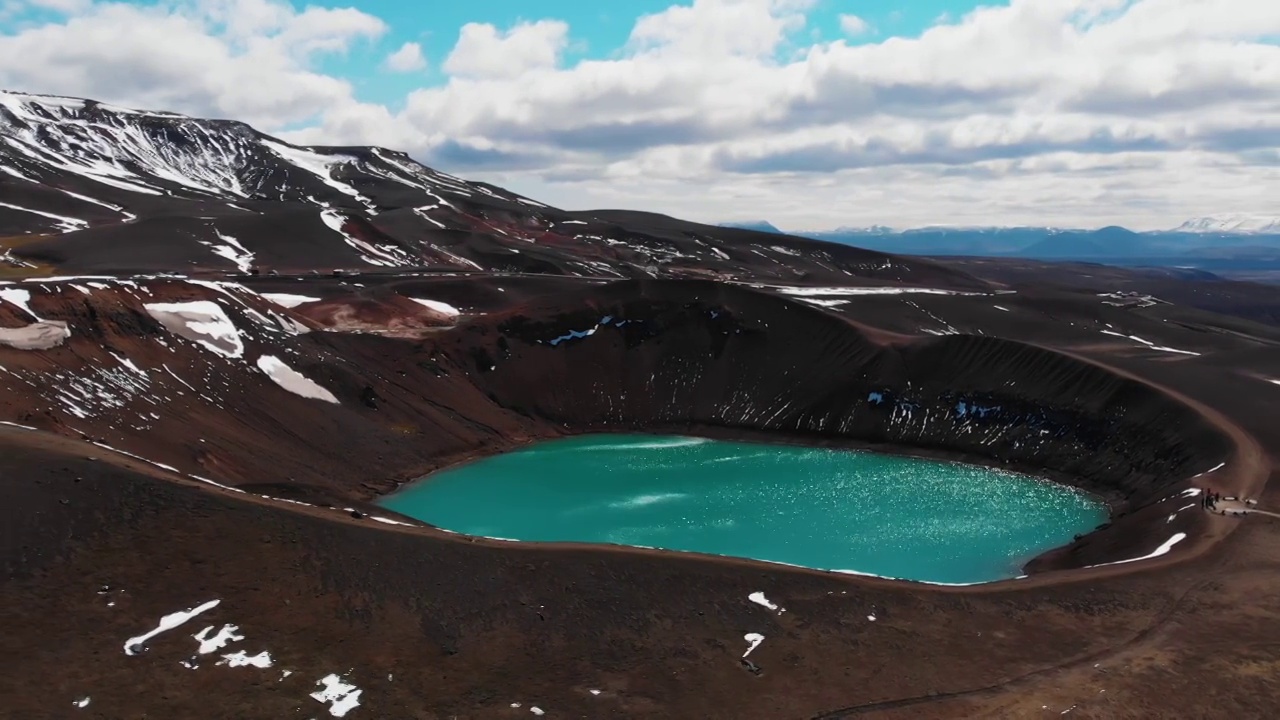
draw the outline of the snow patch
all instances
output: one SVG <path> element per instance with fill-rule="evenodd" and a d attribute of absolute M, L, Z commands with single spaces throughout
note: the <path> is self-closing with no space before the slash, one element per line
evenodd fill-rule
<path fill-rule="evenodd" d="M 1140 343 L 1152 350 L 1194 356 L 1200 356 L 1201 354 L 1197 352 L 1187 351 L 1174 348 L 1156 345 L 1152 342 L 1136 336 L 1128 335 L 1124 335 L 1120 333 L 1107 330 L 1102 330 L 1102 334 L 1130 339 Z"/>
<path fill-rule="evenodd" d="M 329 711 L 332 716 L 342 717 L 359 705 L 359 698 L 362 693 L 356 686 L 345 682 L 336 674 L 330 674 L 315 683 L 319 685 L 324 685 L 322 689 L 310 694 L 312 698 L 323 704 L 330 704 Z"/>
<path fill-rule="evenodd" d="M 414 302 L 422 305 L 432 310 L 446 315 L 452 318 L 458 317 L 461 313 L 457 308 L 449 304 L 439 301 L 417 298 L 408 298 Z"/>
<path fill-rule="evenodd" d="M 268 651 L 263 651 L 258 654 L 253 656 L 249 656 L 243 651 L 223 655 L 223 660 L 216 664 L 221 665 L 227 665 L 232 668 L 246 666 L 251 666 L 265 669 L 270 667 L 274 664 Z"/>
<path fill-rule="evenodd" d="M 111 351 L 108 351 L 117 361 L 134 373 L 145 379 L 149 379 L 147 372 L 141 369 L 128 358 Z"/>
<path fill-rule="evenodd" d="M 350 196 L 371 209 L 375 206 L 351 186 L 334 179 L 331 174 L 331 168 L 337 165 L 357 162 L 355 157 L 344 155 L 322 155 L 306 149 L 283 144 L 263 139 L 261 144 L 290 163 L 320 179 L 323 183 L 340 192 Z"/>
<path fill-rule="evenodd" d="M 763 642 L 765 638 L 762 634 L 756 633 L 748 633 L 744 635 L 744 639 L 748 642 L 749 646 L 742 656 L 744 659 L 753 651 Z"/>
<path fill-rule="evenodd" d="M 126 211 L 122 206 L 109 203 L 84 195 L 73 192 L 64 188 L 58 188 L 62 193 L 79 200 L 107 208 L 122 215 L 127 221 L 137 217 Z"/>
<path fill-rule="evenodd" d="M 215 229 L 215 235 L 223 244 L 219 245 L 211 242 L 200 243 L 211 248 L 214 254 L 229 260 L 235 264 L 240 272 L 245 273 L 250 272 L 255 257 L 255 253 L 247 249 L 233 237 L 226 235 Z"/>
<path fill-rule="evenodd" d="M 71 334 L 66 322 L 60 321 L 41 321 L 18 328 L 0 328 L 0 344 L 20 350 L 45 350 L 62 345 Z"/>
<path fill-rule="evenodd" d="M 244 351 L 241 334 L 220 305 L 208 300 L 172 303 L 155 303 L 143 304 L 148 313 L 171 332 L 194 342 L 217 354 L 230 358 L 240 358 Z"/>
<path fill-rule="evenodd" d="M 1200 477 L 1204 475 L 1212 474 L 1225 466 L 1225 462 L 1221 462 L 1210 469 L 1203 472 L 1196 474 L 1192 479 Z M 1195 490 L 1198 494 L 1199 490 L 1194 488 L 1190 490 Z"/>
<path fill-rule="evenodd" d="M 0 207 L 3 207 L 51 219 L 58 223 L 58 229 L 65 233 L 83 229 L 88 227 L 88 223 L 83 220 L 58 215 L 38 210 L 30 209 L 4 202 L 0 202 Z"/>
<path fill-rule="evenodd" d="M 31 295 L 29 291 L 16 288 L 5 288 L 0 290 L 0 298 L 22 309 L 38 322 L 40 319 L 31 309 L 29 305 Z"/>
<path fill-rule="evenodd" d="M 338 400 L 332 393 L 315 382 L 294 370 L 274 355 L 262 355 L 256 362 L 257 367 L 270 377 L 280 387 L 304 398 L 315 399 L 337 404 Z"/>
<path fill-rule="evenodd" d="M 215 626 L 208 626 L 192 637 L 200 642 L 198 654 L 209 654 L 223 648 L 229 643 L 244 640 L 245 636 L 236 634 L 239 628 L 235 625 L 225 624 L 213 637 L 209 637 Z"/>
<path fill-rule="evenodd" d="M 261 296 L 274 304 L 291 309 L 303 304 L 315 302 L 319 302 L 322 298 L 286 293 L 262 293 Z"/>
<path fill-rule="evenodd" d="M 163 616 L 156 628 L 142 635 L 130 638 L 124 644 L 124 651 L 126 655 L 133 656 L 144 650 L 143 643 L 152 638 L 162 633 L 180 626 L 198 615 L 211 609 L 219 604 L 219 598 L 204 603 L 194 608 L 173 613 Z"/>
<path fill-rule="evenodd" d="M 418 207 L 414 209 L 414 213 L 423 219 L 431 223 L 441 229 L 447 229 L 445 225 L 426 214 L 431 210 L 435 209 L 440 205 L 435 205 Z"/>
<path fill-rule="evenodd" d="M 800 298 L 798 301 L 820 307 L 833 308 L 848 304 L 851 300 L 812 298 Z"/>
<path fill-rule="evenodd" d="M 760 605 L 772 610 L 778 611 L 778 615 L 784 613 L 786 609 L 780 609 L 779 606 L 767 599 L 763 592 L 758 591 L 750 593 L 748 597 L 749 601 Z"/>
<path fill-rule="evenodd" d="M 1155 550 L 1147 555 L 1135 558 L 1089 566 L 1089 568 L 1123 564 L 1154 558 L 1167 554 L 1171 549 L 1175 545 L 1186 538 L 1186 533 L 1179 532 L 1174 535 Z"/>
<path fill-rule="evenodd" d="M 345 230 L 347 219 L 343 214 L 336 210 L 330 209 L 323 209 L 320 214 L 325 225 L 340 235 L 349 246 L 361 253 L 361 259 L 366 263 L 377 266 L 390 267 L 413 264 L 412 260 L 400 248 L 393 246 L 378 246 L 355 237 Z"/>
<path fill-rule="evenodd" d="M 415 525 L 382 517 L 369 515 L 369 518 L 377 522 L 384 524 L 411 527 L 415 527 Z"/>

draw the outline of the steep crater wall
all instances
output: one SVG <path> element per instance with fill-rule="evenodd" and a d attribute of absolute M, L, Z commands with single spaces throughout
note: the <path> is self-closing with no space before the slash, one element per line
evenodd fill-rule
<path fill-rule="evenodd" d="M 22 325 L 34 315 L 68 325 L 70 337 L 46 352 L 5 348 L 0 387 L 6 394 L 6 420 L 98 442 L 251 492 L 341 508 L 359 506 L 443 465 L 565 434 L 606 431 L 674 431 L 830 445 L 869 444 L 898 451 L 926 453 L 1040 473 L 1103 495 L 1111 502 L 1115 523 L 1034 566 L 1038 569 L 1079 566 L 1143 556 L 1178 532 L 1193 533 L 1205 521 L 1177 492 L 1190 477 L 1226 459 L 1235 446 L 1205 415 L 1147 384 L 1050 350 L 980 335 L 905 339 L 875 330 L 893 310 L 879 303 L 875 318 L 837 316 L 777 295 L 723 283 L 659 280 L 580 284 L 567 291 L 526 295 L 459 325 L 391 337 L 384 333 L 313 331 L 286 320 L 290 311 L 236 285 L 148 278 L 144 281 L 31 284 L 31 314 L 12 303 L 0 304 L 0 325 Z M 243 345 L 243 356 L 230 357 L 168 331 L 144 308 L 153 302 L 217 302 Z M 336 402 L 320 402 L 282 389 L 259 368 L 266 354 L 282 361 L 333 395 Z M 405 304 L 369 300 L 368 323 L 391 326 L 404 320 Z"/>
<path fill-rule="evenodd" d="M 562 296 L 464 329 L 441 341 L 446 353 L 474 368 L 473 382 L 498 404 L 522 415 L 576 431 L 702 427 L 887 444 L 937 451 L 1051 474 L 1108 498 L 1120 510 L 1142 504 L 1228 455 L 1231 443 L 1194 410 L 1150 386 L 1054 351 L 991 337 L 951 335 L 899 344 L 881 344 L 843 319 L 773 296 L 724 284 L 644 281 L 618 283 L 567 298 Z"/>

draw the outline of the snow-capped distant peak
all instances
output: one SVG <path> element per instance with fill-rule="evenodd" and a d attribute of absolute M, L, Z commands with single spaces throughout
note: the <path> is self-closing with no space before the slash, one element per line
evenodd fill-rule
<path fill-rule="evenodd" d="M 45 120 L 54 119 L 61 115 L 72 115 L 81 113 L 91 107 L 106 112 L 121 115 L 134 115 L 169 118 L 183 118 L 179 113 L 133 109 L 87 99 L 60 96 L 19 92 L 0 89 L 0 106 L 4 106 L 18 118 Z"/>
<path fill-rule="evenodd" d="M 868 234 L 891 234 L 898 231 L 894 228 L 889 226 L 876 224 L 868 226 L 840 226 L 831 232 L 859 233 Z"/>
<path fill-rule="evenodd" d="M 1238 214 L 1230 215 L 1212 215 L 1191 219 L 1174 229 L 1175 232 L 1196 233 L 1256 234 L 1280 234 L 1280 217 L 1274 216 Z"/>

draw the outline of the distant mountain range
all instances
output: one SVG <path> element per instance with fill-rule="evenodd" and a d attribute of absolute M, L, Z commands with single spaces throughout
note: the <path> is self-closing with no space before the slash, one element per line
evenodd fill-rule
<path fill-rule="evenodd" d="M 1187 221 L 1174 230 L 1178 232 L 1201 233 L 1258 234 L 1267 234 L 1280 235 L 1280 217 L 1252 215 L 1213 215 Z"/>
<path fill-rule="evenodd" d="M 1044 227 L 955 227 L 939 226 L 902 230 L 879 226 L 796 233 L 805 237 L 900 254 L 950 256 L 992 256 L 1047 260 L 1118 261 L 1142 261 L 1163 265 L 1201 261 L 1280 262 L 1280 218 L 1261 216 L 1233 216 L 1221 215 L 1192 219 L 1171 230 L 1136 232 L 1116 225 L 1095 229 L 1068 229 Z M 776 227 L 765 221 L 732 225 L 757 231 L 781 233 Z"/>

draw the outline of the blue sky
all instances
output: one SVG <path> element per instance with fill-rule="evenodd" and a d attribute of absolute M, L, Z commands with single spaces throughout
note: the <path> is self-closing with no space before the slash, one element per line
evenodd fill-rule
<path fill-rule="evenodd" d="M 502 29 L 545 18 L 568 22 L 572 42 L 564 60 L 569 64 L 584 59 L 606 59 L 617 55 L 626 43 L 637 17 L 662 11 L 674 4 L 672 0 L 626 0 L 611 6 L 577 0 L 480 0 L 476 2 L 407 2 L 403 0 L 359 0 L 357 7 L 388 22 L 391 31 L 379 41 L 354 47 L 346 57 L 329 57 L 324 64 L 325 70 L 348 75 L 356 84 L 359 99 L 396 107 L 406 93 L 421 86 L 444 83 L 446 78 L 439 68 L 457 40 L 460 28 L 467 23 L 488 23 Z M 808 14 L 806 28 L 799 35 L 807 41 L 844 39 L 851 44 L 883 41 L 890 37 L 915 37 L 944 17 L 958 18 L 979 5 L 1006 5 L 998 0 L 982 3 L 963 0 L 820 0 Z M 408 41 L 419 43 L 429 66 L 425 72 L 407 75 L 379 70 L 385 55 Z M 867 33 L 852 37 L 841 31 L 841 15 L 855 15 L 868 23 Z M 311 4 L 327 7 L 345 7 L 353 4 L 342 0 L 322 0 Z"/>
<path fill-rule="evenodd" d="M 607 4 L 573 0 L 448 2 L 389 0 L 0 0 L 0 87 L 243 121 L 297 144 L 393 147 L 445 172 L 496 184 L 566 209 L 635 208 L 708 222 L 767 220 L 789 231 L 852 226 L 992 225 L 1169 228 L 1204 215 L 1276 215 L 1280 181 L 1280 4 L 1263 0 L 1009 0 L 981 5 L 955 0 L 632 0 Z M 408 42 L 420 47 L 423 63 L 412 51 L 391 59 Z M 847 16 L 860 17 L 861 32 L 849 33 Z M 642 48 L 627 47 L 633 32 L 644 36 Z"/>

